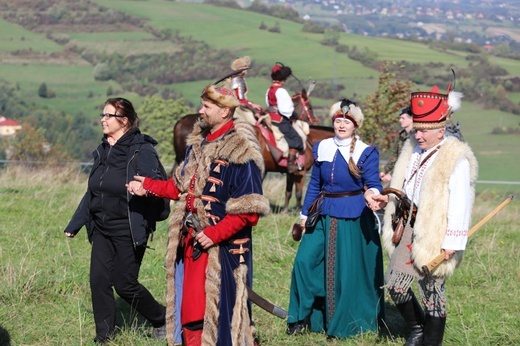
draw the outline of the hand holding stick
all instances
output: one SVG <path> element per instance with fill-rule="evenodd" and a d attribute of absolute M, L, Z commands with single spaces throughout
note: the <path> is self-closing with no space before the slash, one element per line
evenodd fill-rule
<path fill-rule="evenodd" d="M 507 197 L 504 201 L 491 212 L 471 228 L 468 232 L 468 237 L 470 237 L 480 228 L 492 218 L 496 214 L 508 204 L 512 200 L 514 196 L 512 195 Z M 431 272 L 439 265 L 445 260 L 445 256 L 444 252 L 436 257 L 426 265 L 423 266 L 422 269 L 426 276 L 431 276 Z"/>

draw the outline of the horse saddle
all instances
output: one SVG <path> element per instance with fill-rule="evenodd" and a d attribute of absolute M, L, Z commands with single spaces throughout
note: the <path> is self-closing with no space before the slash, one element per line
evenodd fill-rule
<path fill-rule="evenodd" d="M 269 150 L 275 161 L 279 166 L 287 167 L 289 151 L 289 146 L 282 132 L 277 127 L 272 125 L 269 114 L 261 116 L 258 120 L 258 126 L 268 145 Z M 300 136 L 304 144 L 304 151 L 306 146 L 307 136 L 310 132 L 309 124 L 301 120 L 297 120 L 293 122 L 293 127 Z M 298 154 L 297 159 L 298 165 L 302 166 L 305 164 L 303 155 Z"/>

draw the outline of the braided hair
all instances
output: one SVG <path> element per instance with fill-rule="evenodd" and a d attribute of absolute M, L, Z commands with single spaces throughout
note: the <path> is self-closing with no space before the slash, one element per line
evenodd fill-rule
<path fill-rule="evenodd" d="M 350 146 L 350 156 L 348 164 L 350 173 L 356 178 L 361 178 L 361 172 L 359 168 L 355 163 L 353 159 L 353 156 L 357 139 L 356 132 L 359 125 L 354 121 L 355 126 L 351 136 L 352 140 Z M 350 111 L 351 107 L 356 107 L 356 103 L 346 98 L 341 101 L 340 108 L 344 114 Z M 349 107 L 347 112 L 343 111 L 345 108 L 343 107 Z"/>

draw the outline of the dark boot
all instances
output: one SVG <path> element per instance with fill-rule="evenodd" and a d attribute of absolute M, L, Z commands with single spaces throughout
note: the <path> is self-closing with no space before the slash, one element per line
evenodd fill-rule
<path fill-rule="evenodd" d="M 289 323 L 286 330 L 286 334 L 289 335 L 299 335 L 304 333 L 308 331 L 309 329 L 309 323 L 308 319 L 305 319 L 305 320 L 294 323 Z"/>
<path fill-rule="evenodd" d="M 400 312 L 411 331 L 411 332 L 404 345 L 407 346 L 418 346 L 423 345 L 423 333 L 424 313 L 421 306 L 413 295 L 410 301 L 400 304 L 396 304 L 396 306 Z"/>
<path fill-rule="evenodd" d="M 289 151 L 288 161 L 287 166 L 288 173 L 291 174 L 295 173 L 298 169 L 296 161 L 297 157 L 297 149 L 290 148 Z"/>
<path fill-rule="evenodd" d="M 446 321 L 446 317 L 434 317 L 427 314 L 425 319 L 424 330 L 424 346 L 441 346 L 442 344 Z"/>

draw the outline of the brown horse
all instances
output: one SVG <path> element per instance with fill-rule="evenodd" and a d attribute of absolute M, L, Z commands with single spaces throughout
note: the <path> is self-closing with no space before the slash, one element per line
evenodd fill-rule
<path fill-rule="evenodd" d="M 295 107 L 294 112 L 299 115 L 298 119 L 306 122 L 312 125 L 318 125 L 319 119 L 315 117 L 311 103 L 309 97 L 311 93 L 314 88 L 315 82 L 313 82 L 309 88 L 309 90 L 307 93 L 306 89 L 302 89 L 302 92 L 296 94 L 291 97 L 293 101 Z"/>
<path fill-rule="evenodd" d="M 332 137 L 334 134 L 333 128 L 313 125 L 310 126 L 310 132 L 307 138 L 306 148 L 304 153 L 305 159 L 305 163 L 300 171 L 293 174 L 287 174 L 287 168 L 277 164 L 269 150 L 266 139 L 263 136 L 259 127 L 264 125 L 255 126 L 257 137 L 262 149 L 262 154 L 264 159 L 266 172 L 275 172 L 286 173 L 286 183 L 284 212 L 288 211 L 288 207 L 292 194 L 293 185 L 295 188 L 296 208 L 301 210 L 304 183 L 307 171 L 312 167 L 313 163 L 312 147 L 316 143 L 323 139 Z M 190 114 L 183 117 L 177 121 L 174 127 L 173 145 L 176 156 L 176 161 L 172 173 L 176 166 L 182 162 L 185 156 L 186 146 L 186 138 L 191 132 L 195 123 L 199 118 L 199 114 Z"/>
<path fill-rule="evenodd" d="M 314 144 L 324 139 L 329 138 L 334 136 L 334 132 L 333 128 L 329 127 L 314 125 L 310 125 L 310 132 L 307 138 L 306 147 L 304 151 L 304 164 L 300 170 L 292 174 L 287 173 L 287 167 L 283 167 L 277 164 L 269 150 L 265 137 L 262 135 L 258 126 L 256 125 L 257 137 L 262 149 L 262 154 L 264 159 L 266 172 L 278 172 L 286 174 L 286 179 L 285 200 L 283 212 L 287 212 L 292 193 L 293 185 L 295 189 L 296 207 L 297 211 L 301 209 L 302 205 L 303 190 L 307 171 L 311 169 L 314 162 L 312 150 Z"/>

